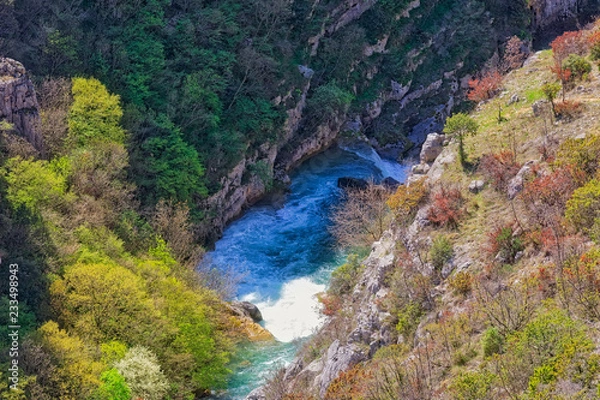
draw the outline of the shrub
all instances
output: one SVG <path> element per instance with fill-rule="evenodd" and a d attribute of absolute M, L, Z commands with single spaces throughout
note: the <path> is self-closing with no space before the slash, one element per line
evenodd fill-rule
<path fill-rule="evenodd" d="M 502 348 L 504 344 L 504 338 L 496 327 L 490 327 L 483 333 L 482 338 L 482 347 L 483 353 L 485 357 L 489 357 L 494 354 L 502 353 Z"/>
<path fill-rule="evenodd" d="M 510 181 L 518 172 L 521 167 L 521 164 L 517 163 L 512 152 L 508 151 L 503 151 L 497 154 L 489 153 L 482 157 L 478 169 L 480 173 L 481 173 L 490 180 L 494 189 L 503 192 L 507 190 L 507 187 Z"/>
<path fill-rule="evenodd" d="M 358 189 L 346 191 L 346 199 L 334 210 L 332 218 L 333 224 L 330 230 L 333 235 L 341 246 L 349 248 L 370 246 L 375 241 L 379 240 L 384 231 L 387 229 L 391 218 L 391 214 L 387 206 L 386 201 L 388 197 L 388 192 L 383 187 L 369 183 L 365 190 Z"/>
<path fill-rule="evenodd" d="M 474 279 L 472 275 L 468 272 L 464 271 L 460 271 L 451 277 L 449 281 L 450 286 L 456 294 L 460 295 L 465 296 L 471 292 L 473 284 Z"/>
<path fill-rule="evenodd" d="M 568 261 L 558 285 L 563 300 L 575 311 L 584 318 L 594 321 L 600 321 L 600 248 L 594 247 L 578 258 L 574 258 Z"/>
<path fill-rule="evenodd" d="M 364 367 L 362 364 L 358 364 L 350 369 L 341 372 L 337 378 L 333 380 L 327 389 L 323 400 L 357 400 L 365 397 L 360 393 L 361 386 L 370 376 L 369 372 Z"/>
<path fill-rule="evenodd" d="M 526 48 L 526 44 L 520 39 L 516 36 L 512 36 L 505 45 L 504 52 L 501 64 L 502 72 L 504 73 L 521 67 L 526 59 L 527 55 L 524 51 L 523 53 L 523 48 Z"/>
<path fill-rule="evenodd" d="M 390 208 L 398 222 L 405 223 L 412 217 L 427 194 L 427 189 L 423 179 L 406 185 L 402 185 L 398 187 L 397 191 L 388 198 L 387 203 L 388 207 Z"/>
<path fill-rule="evenodd" d="M 590 51 L 590 56 L 592 60 L 596 61 L 600 60 L 600 31 L 596 31 L 594 32 L 588 36 L 588 44 Z"/>
<path fill-rule="evenodd" d="M 432 246 L 430 250 L 430 259 L 433 266 L 435 270 L 440 271 L 447 262 L 452 258 L 454 250 L 452 244 L 448 238 L 443 235 L 438 235 L 433 241 Z"/>
<path fill-rule="evenodd" d="M 577 182 L 580 174 L 570 166 L 558 168 L 548 174 L 538 177 L 533 180 L 526 183 L 523 192 L 522 198 L 530 210 L 535 220 L 543 227 L 556 226 L 562 217 L 566 203 L 577 186 Z"/>
<path fill-rule="evenodd" d="M 582 104 L 577 101 L 570 101 L 566 100 L 561 102 L 556 103 L 554 107 L 556 116 L 568 120 L 574 119 L 580 115 L 582 111 Z"/>
<path fill-rule="evenodd" d="M 449 384 L 449 390 L 453 397 L 451 398 L 458 400 L 479 400 L 490 399 L 490 395 L 492 390 L 492 384 L 495 378 L 494 375 L 487 371 L 467 371 L 456 378 Z"/>
<path fill-rule="evenodd" d="M 488 247 L 490 254 L 494 257 L 499 257 L 504 263 L 508 263 L 510 264 L 514 262 L 516 255 L 519 251 L 523 250 L 523 244 L 521 238 L 517 236 L 510 225 L 504 225 L 496 228 L 488 233 Z"/>
<path fill-rule="evenodd" d="M 598 232 L 600 229 L 600 180 L 593 179 L 585 185 L 575 190 L 572 196 L 568 201 L 566 205 L 565 215 L 566 219 L 578 229 L 588 234 L 592 232 Z"/>
<path fill-rule="evenodd" d="M 570 54 L 567 58 L 563 63 L 563 68 L 571 71 L 571 79 L 582 79 L 586 77 L 590 73 L 592 69 L 592 65 L 584 58 L 575 54 Z"/>
<path fill-rule="evenodd" d="M 435 192 L 432 197 L 431 206 L 428 212 L 428 219 L 433 223 L 440 226 L 447 226 L 451 228 L 458 228 L 458 223 L 464 213 L 463 205 L 464 201 L 461 191 L 456 188 L 447 188 L 443 186 Z"/>
<path fill-rule="evenodd" d="M 356 254 L 349 255 L 346 263 L 342 265 L 332 272 L 329 290 L 330 293 L 337 296 L 347 294 L 353 289 L 357 282 L 356 282 L 364 266 L 360 262 Z"/>
<path fill-rule="evenodd" d="M 472 101 L 479 102 L 487 100 L 495 96 L 502 82 L 502 75 L 497 71 L 492 71 L 487 73 L 480 79 L 471 79 L 468 83 L 469 87 L 469 91 L 467 95 L 468 99 Z"/>
<path fill-rule="evenodd" d="M 423 314 L 423 309 L 421 305 L 415 302 L 409 302 L 398 314 L 398 321 L 396 326 L 396 330 L 406 338 L 414 333 L 419 323 L 420 319 Z"/>
<path fill-rule="evenodd" d="M 342 302 L 341 298 L 337 295 L 333 294 L 324 294 L 318 296 L 318 300 L 323 306 L 321 311 L 324 315 L 328 316 L 332 316 L 337 314 L 342 307 Z"/>
<path fill-rule="evenodd" d="M 338 87 L 335 80 L 317 88 L 312 96 L 308 101 L 308 109 L 313 116 L 319 121 L 323 121 L 347 110 L 354 97 L 352 94 Z"/>
<path fill-rule="evenodd" d="M 582 179 L 577 179 L 578 183 L 582 184 L 594 176 L 600 165 L 600 135 L 589 135 L 582 139 L 569 138 L 564 141 L 560 146 L 557 153 L 555 164 L 560 167 L 564 167 L 568 166 L 574 169 L 576 173 L 576 178 L 579 178 L 578 173 L 580 172 L 583 174 Z"/>

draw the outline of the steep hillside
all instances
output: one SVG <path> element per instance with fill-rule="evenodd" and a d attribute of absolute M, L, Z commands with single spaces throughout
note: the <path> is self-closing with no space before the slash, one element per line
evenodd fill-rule
<path fill-rule="evenodd" d="M 599 213 L 598 180 L 600 152 L 600 76 L 597 65 L 600 33 L 598 25 L 586 31 L 566 33 L 553 42 L 553 49 L 531 55 L 523 67 L 507 74 L 492 98 L 480 103 L 471 115 L 455 114 L 446 124 L 447 139 L 432 134 L 421 154 L 421 165 L 415 166 L 409 182 L 386 201 L 396 221 L 372 247 L 370 255 L 361 264 L 351 261 L 333 274 L 332 286 L 322 299 L 329 320 L 290 366 L 273 376 L 269 385 L 248 398 L 329 399 L 541 399 L 596 399 L 600 390 L 598 312 L 600 302 L 598 230 Z M 461 163 L 457 125 L 468 126 L 464 121 L 475 121 L 475 135 L 464 135 L 464 159 Z M 564 99 L 556 76 L 563 76 L 568 69 Z"/>
<path fill-rule="evenodd" d="M 83 2 L 20 0 L 1 5 L 3 29 L 0 35 L 0 52 L 20 61 L 36 76 L 94 76 L 124 99 L 124 127 L 131 133 L 128 146 L 131 162 L 128 173 L 137 186 L 136 195 L 144 205 L 152 207 L 161 199 L 189 202 L 193 209 L 199 235 L 209 241 L 219 235 L 224 225 L 276 183 L 286 181 L 286 172 L 300 161 L 330 145 L 340 132 L 365 133 L 386 155 L 396 157 L 412 145 L 422 143 L 426 134 L 443 126 L 444 118 L 456 103 L 463 77 L 476 72 L 515 33 L 529 42 L 532 32 L 554 22 L 581 14 L 588 2 L 538 1 L 531 4 L 521 0 L 493 1 L 467 0 L 390 1 L 358 0 L 316 1 L 254 0 L 244 4 L 235 1 L 207 2 L 201 1 Z M 181 161 L 189 157 L 198 159 L 202 168 Z M 158 155 L 158 150 L 171 154 L 167 157 Z"/>

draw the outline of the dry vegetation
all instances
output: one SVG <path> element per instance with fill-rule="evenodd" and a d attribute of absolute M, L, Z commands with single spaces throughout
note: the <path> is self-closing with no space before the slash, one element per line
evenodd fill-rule
<path fill-rule="evenodd" d="M 495 97 L 483 99 L 497 90 L 487 88 L 476 97 L 482 101 L 471 116 L 479 126 L 477 135 L 463 137 L 466 159 L 447 164 L 440 180 L 426 183 L 427 190 L 410 190 L 411 186 L 403 186 L 387 203 L 395 217 L 395 229 L 404 232 L 397 251 L 397 266 L 388 279 L 391 294 L 380 305 L 394 316 L 399 344 L 382 347 L 374 358 L 343 373 L 330 385 L 326 399 L 590 399 L 600 397 L 600 353 L 598 348 L 600 311 L 600 189 L 598 162 L 600 158 L 600 76 L 596 62 L 600 53 L 600 26 L 578 33 L 568 33 L 553 43 L 553 49 L 534 54 L 522 67 L 506 74 Z M 344 293 L 329 292 L 325 298 L 336 307 L 328 309 L 334 320 L 348 322 L 348 315 L 343 315 Z M 566 61 L 573 52 L 594 67 L 588 72 L 578 75 Z M 565 99 L 549 98 L 541 88 L 556 81 L 564 89 Z M 318 358 L 336 336 L 329 331 L 312 342 L 320 343 L 312 358 Z M 420 229 L 406 229 L 420 207 L 427 221 L 420 220 Z M 485 180 L 484 190 L 472 194 L 467 187 L 475 179 Z M 571 42 L 577 38 L 579 44 L 557 56 L 559 45 Z M 352 274 L 340 274 L 332 280 L 343 279 L 346 286 Z M 459 151 L 455 142 L 444 150 L 444 154 Z M 488 73 L 480 80 L 493 80 Z M 518 172 L 522 182 L 513 180 Z"/>

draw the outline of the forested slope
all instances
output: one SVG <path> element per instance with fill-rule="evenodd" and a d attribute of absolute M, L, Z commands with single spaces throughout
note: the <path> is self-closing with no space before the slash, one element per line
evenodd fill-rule
<path fill-rule="evenodd" d="M 29 136 L 18 123 L 0 124 L 0 252 L 3 280 L 9 282 L 10 264 L 18 264 L 21 391 L 8 391 L 4 374 L 0 388 L 7 398 L 62 399 L 194 398 L 225 384 L 229 354 L 245 328 L 221 299 L 228 295 L 229 283 L 207 269 L 199 274 L 194 270 L 202 252 L 197 243 L 216 239 L 224 225 L 269 189 L 286 180 L 286 172 L 304 158 L 331 144 L 340 133 L 369 136 L 375 145 L 396 157 L 431 130 L 442 127 L 445 117 L 459 100 L 461 78 L 475 73 L 515 33 L 526 42 L 531 38 L 532 11 L 524 1 L 394 1 L 388 0 L 298 1 L 71 1 L 17 0 L 0 4 L 0 53 L 23 63 L 33 80 L 40 106 L 30 105 L 19 116 L 41 117 Z M 2 303 L 11 306 L 10 286 L 2 286 Z M 541 16 L 545 22 L 563 15 L 550 12 Z M 3 332 L 2 347 L 11 344 Z M 566 8 L 577 13 L 579 4 Z M 1 84 L 13 78 L 2 75 Z"/>

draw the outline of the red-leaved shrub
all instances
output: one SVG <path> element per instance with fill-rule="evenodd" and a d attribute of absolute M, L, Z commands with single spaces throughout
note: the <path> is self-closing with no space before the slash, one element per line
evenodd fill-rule
<path fill-rule="evenodd" d="M 517 163 L 512 152 L 508 151 L 504 151 L 495 154 L 489 153 L 482 157 L 478 168 L 479 172 L 489 179 L 493 188 L 502 192 L 506 191 L 508 185 L 511 179 L 517 174 L 521 167 L 521 164 Z"/>
<path fill-rule="evenodd" d="M 477 102 L 485 101 L 493 97 L 497 93 L 502 81 L 502 75 L 497 71 L 491 71 L 493 72 L 488 72 L 480 79 L 471 79 L 468 83 L 470 89 L 467 95 L 468 99 Z"/>
<path fill-rule="evenodd" d="M 433 223 L 440 226 L 448 226 L 452 228 L 456 228 L 460 219 L 464 213 L 463 205 L 464 201 L 461 191 L 456 188 L 447 188 L 442 186 L 437 191 L 433 193 L 431 200 L 431 206 L 428 213 L 428 220 Z"/>

